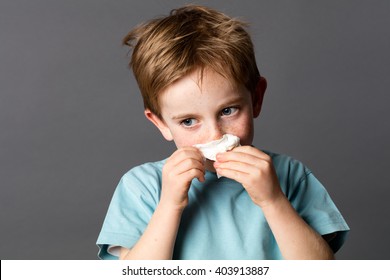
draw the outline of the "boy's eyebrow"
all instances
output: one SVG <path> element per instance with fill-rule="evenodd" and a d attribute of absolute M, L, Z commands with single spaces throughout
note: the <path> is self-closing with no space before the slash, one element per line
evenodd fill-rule
<path fill-rule="evenodd" d="M 244 97 L 240 95 L 239 95 L 225 101 L 220 104 L 220 107 L 226 107 L 232 105 L 236 104 L 234 103 L 239 103 L 243 101 L 244 99 Z"/>
<path fill-rule="evenodd" d="M 244 98 L 244 97 L 240 95 L 233 98 L 229 99 L 218 105 L 220 108 L 221 109 L 234 105 L 241 102 Z M 183 119 L 193 118 L 197 116 L 197 115 L 196 111 L 195 113 L 185 113 L 176 115 L 172 115 L 171 118 L 172 119 L 174 120 Z"/>
<path fill-rule="evenodd" d="M 186 119 L 196 117 L 196 114 L 190 113 L 182 113 L 184 114 L 180 114 L 171 116 L 171 119 L 175 120 L 182 119 Z"/>

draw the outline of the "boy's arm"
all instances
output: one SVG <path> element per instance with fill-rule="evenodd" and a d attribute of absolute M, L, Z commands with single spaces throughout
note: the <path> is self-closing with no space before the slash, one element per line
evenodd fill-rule
<path fill-rule="evenodd" d="M 334 255 L 331 249 L 325 239 L 307 224 L 298 214 L 284 195 L 281 195 L 277 200 L 261 208 L 274 235 L 284 258 L 287 259 L 334 259 Z"/>
<path fill-rule="evenodd" d="M 199 181 L 204 181 L 204 171 L 205 173 L 203 158 L 198 149 L 191 147 L 187 147 L 176 150 L 167 161 L 163 168 L 162 181 L 162 189 L 160 202 L 155 211 L 147 227 L 138 242 L 130 249 L 121 247 L 120 259 L 172 259 L 174 245 L 182 213 L 188 202 L 188 191 L 192 180 L 197 177 Z"/>
<path fill-rule="evenodd" d="M 144 259 L 148 260 L 155 259 L 172 259 L 173 250 L 180 221 L 182 211 L 173 208 L 168 205 L 163 205 L 161 202 L 157 207 L 148 225 L 140 239 L 131 249 L 121 247 L 120 259 Z"/>
<path fill-rule="evenodd" d="M 327 242 L 300 217 L 281 190 L 271 158 L 266 154 L 250 146 L 242 146 L 234 149 L 233 151 L 217 155 L 217 162 L 214 164 L 218 174 L 236 180 L 242 184 L 255 204 L 262 208 L 265 217 L 274 235 L 282 254 L 285 259 L 334 259 L 333 253 Z"/>

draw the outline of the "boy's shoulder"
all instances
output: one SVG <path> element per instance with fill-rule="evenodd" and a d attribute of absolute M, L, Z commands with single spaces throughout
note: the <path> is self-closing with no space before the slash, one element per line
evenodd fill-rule
<path fill-rule="evenodd" d="M 299 181 L 311 174 L 313 172 L 309 168 L 300 161 L 290 156 L 285 154 L 281 154 L 273 152 L 266 150 L 261 150 L 270 156 L 272 160 L 274 167 L 280 181 L 284 179 L 288 180 Z"/>
<path fill-rule="evenodd" d="M 135 166 L 129 170 L 124 174 L 122 179 L 126 179 L 132 177 L 136 177 L 142 179 L 142 178 L 151 177 L 161 177 L 162 171 L 162 169 L 166 161 L 166 159 L 154 162 L 148 162 Z"/>
<path fill-rule="evenodd" d="M 161 191 L 162 172 L 162 168 L 166 160 L 160 160 L 162 161 L 150 162 L 144 163 L 134 167 L 129 170 L 122 176 L 118 185 L 116 191 L 120 193 L 125 193 L 131 196 L 138 196 L 138 195 L 150 197 L 154 200 L 158 198 Z"/>
<path fill-rule="evenodd" d="M 288 164 L 289 165 L 293 165 L 304 166 L 304 164 L 300 161 L 290 156 L 285 154 L 277 153 L 267 150 L 263 150 L 262 148 L 262 151 L 270 156 L 274 164 L 274 165 L 278 166 L 280 165 L 284 165 Z"/>

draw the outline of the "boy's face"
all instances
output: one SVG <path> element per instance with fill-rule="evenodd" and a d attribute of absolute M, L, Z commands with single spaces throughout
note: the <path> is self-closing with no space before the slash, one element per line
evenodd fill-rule
<path fill-rule="evenodd" d="M 191 146 L 195 144 L 200 144 L 219 139 L 225 134 L 231 134 L 239 136 L 241 145 L 251 145 L 254 133 L 253 123 L 253 119 L 259 115 L 264 92 L 266 87 L 266 81 L 262 78 L 253 97 L 250 93 L 243 85 L 239 86 L 234 86 L 226 79 L 220 75 L 210 70 L 205 69 L 202 80 L 200 77 L 200 71 L 195 71 L 179 80 L 164 90 L 160 96 L 160 105 L 162 120 L 148 110 L 145 110 L 146 117 L 150 120 L 158 127 L 165 138 L 169 141 L 173 140 L 178 148 L 186 146 Z"/>

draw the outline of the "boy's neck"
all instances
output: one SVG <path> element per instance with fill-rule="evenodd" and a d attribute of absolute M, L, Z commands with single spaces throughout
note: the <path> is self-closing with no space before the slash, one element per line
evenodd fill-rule
<path fill-rule="evenodd" d="M 216 171 L 213 165 L 214 161 L 213 161 L 206 159 L 205 165 L 205 169 L 208 171 L 214 172 L 215 173 Z"/>

